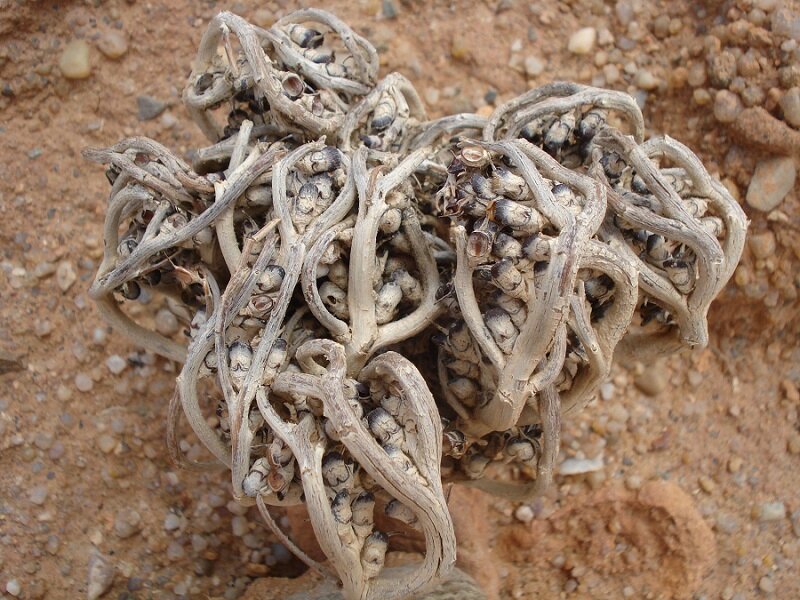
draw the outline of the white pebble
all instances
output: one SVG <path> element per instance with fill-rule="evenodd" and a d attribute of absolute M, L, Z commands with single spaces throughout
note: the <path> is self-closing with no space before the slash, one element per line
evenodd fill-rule
<path fill-rule="evenodd" d="M 237 537 L 241 537 L 246 534 L 249 530 L 248 526 L 248 522 L 246 518 L 242 516 L 235 516 L 231 521 L 232 528 L 233 534 Z"/>
<path fill-rule="evenodd" d="M 604 382 L 599 388 L 600 395 L 603 401 L 609 401 L 614 398 L 615 390 L 615 385 L 611 382 Z"/>
<path fill-rule="evenodd" d="M 521 505 L 515 510 L 514 514 L 515 518 L 521 522 L 526 524 L 531 522 L 534 517 L 534 513 L 531 507 L 527 505 Z"/>
<path fill-rule="evenodd" d="M 84 79 L 89 77 L 91 73 L 91 67 L 89 57 L 90 47 L 84 40 L 76 40 L 71 42 L 65 47 L 59 60 L 59 68 L 66 79 Z"/>
<path fill-rule="evenodd" d="M 113 60 L 121 57 L 128 51 L 128 44 L 126 36 L 121 32 L 113 30 L 109 30 L 102 33 L 97 42 L 98 49 L 108 58 Z"/>
<path fill-rule="evenodd" d="M 524 65 L 526 74 L 531 77 L 535 77 L 543 73 L 545 69 L 545 64 L 539 57 L 535 56 L 529 56 L 525 58 Z"/>
<path fill-rule="evenodd" d="M 766 522 L 782 520 L 786 514 L 786 509 L 783 502 L 768 502 L 762 504 L 760 507 L 758 517 L 761 522 Z"/>
<path fill-rule="evenodd" d="M 602 470 L 604 465 L 602 455 L 592 459 L 579 459 L 573 458 L 567 459 L 559 466 L 559 473 L 562 475 L 574 475 L 594 472 Z"/>
<path fill-rule="evenodd" d="M 92 390 L 94 382 L 92 380 L 90 376 L 85 373 L 78 373 L 75 377 L 74 382 L 78 390 L 82 392 L 87 392 Z"/>
<path fill-rule="evenodd" d="M 172 312 L 165 308 L 161 308 L 157 313 L 155 319 L 155 327 L 158 332 L 165 336 L 170 336 L 174 334 L 178 331 L 179 325 L 177 318 Z"/>
<path fill-rule="evenodd" d="M 43 505 L 47 497 L 48 491 L 46 487 L 42 486 L 36 486 L 30 490 L 29 499 L 33 504 L 38 505 Z"/>
<path fill-rule="evenodd" d="M 88 600 L 96 600 L 106 593 L 111 586 L 114 578 L 114 568 L 103 555 L 96 552 L 89 558 L 89 566 L 87 586 L 87 596 Z"/>
<path fill-rule="evenodd" d="M 181 523 L 180 518 L 176 514 L 169 512 L 164 521 L 164 528 L 169 531 L 175 530 L 179 528 Z"/>
<path fill-rule="evenodd" d="M 757 165 L 746 194 L 746 201 L 751 207 L 763 212 L 768 212 L 777 207 L 794 186 L 796 178 L 796 169 L 793 159 L 789 157 L 778 157 L 760 161 Z"/>
<path fill-rule="evenodd" d="M 14 597 L 18 597 L 21 592 L 21 584 L 15 579 L 13 579 L 8 581 L 5 588 L 7 593 Z"/>
<path fill-rule="evenodd" d="M 77 279 L 77 276 L 70 262 L 66 261 L 62 261 L 58 266 L 56 272 L 56 281 L 58 286 L 62 292 L 67 292 Z"/>
<path fill-rule="evenodd" d="M 115 354 L 110 356 L 106 360 L 106 365 L 110 372 L 116 375 L 121 373 L 127 366 L 127 362 L 120 356 Z"/>
<path fill-rule="evenodd" d="M 573 54 L 580 55 L 586 55 L 591 51 L 595 43 L 597 34 L 595 28 L 591 27 L 587 27 L 579 30 L 572 35 L 568 42 L 568 51 Z"/>

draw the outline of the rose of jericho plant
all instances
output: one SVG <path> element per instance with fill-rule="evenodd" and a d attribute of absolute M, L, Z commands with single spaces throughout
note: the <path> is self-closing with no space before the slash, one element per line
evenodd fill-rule
<path fill-rule="evenodd" d="M 112 186 L 104 232 L 107 249 L 90 292 L 105 318 L 139 345 L 182 365 L 169 411 L 167 443 L 175 462 L 189 469 L 229 468 L 234 499 L 245 505 L 256 505 L 273 532 L 306 563 L 340 583 L 346 599 L 401 598 L 431 586 L 453 567 L 457 546 L 443 486 L 460 481 L 515 500 L 541 494 L 551 481 L 558 454 L 561 417 L 587 404 L 619 355 L 658 355 L 708 343 L 708 306 L 729 279 L 740 257 L 747 222 L 739 206 L 685 146 L 667 136 L 644 140 L 644 120 L 634 101 L 626 94 L 566 83 L 546 85 L 505 103 L 487 119 L 466 113 L 429 121 L 413 84 L 397 73 L 378 81 L 376 49 L 337 18 L 319 9 L 295 11 L 265 30 L 227 12 L 215 17 L 204 36 L 183 96 L 188 112 L 212 144 L 195 152 L 191 165 L 152 140 L 134 137 L 85 156 L 105 165 Z M 377 525 L 376 514 L 417 531 L 424 542 L 424 559 L 408 569 L 382 569 L 391 540 Z M 304 504 L 327 563 L 313 561 L 276 525 L 272 508 Z M 167 338 L 131 317 L 124 307 L 135 300 L 168 307 L 185 326 L 181 334 Z M 214 460 L 193 462 L 178 449 L 178 423 L 182 414 Z M 514 463 L 531 479 L 525 483 L 495 480 L 498 469 Z"/>

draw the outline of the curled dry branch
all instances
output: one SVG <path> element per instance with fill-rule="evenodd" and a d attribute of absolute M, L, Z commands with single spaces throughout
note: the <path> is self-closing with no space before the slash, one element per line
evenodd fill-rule
<path fill-rule="evenodd" d="M 686 147 L 666 136 L 645 141 L 642 114 L 629 95 L 567 83 L 551 83 L 500 106 L 488 119 L 467 113 L 429 121 L 413 84 L 396 73 L 377 82 L 378 54 L 369 43 L 328 12 L 306 8 L 261 29 L 228 12 L 215 17 L 204 36 L 183 96 L 186 109 L 213 144 L 197 151 L 191 166 L 151 139 L 129 138 L 107 149 L 85 151 L 87 158 L 107 165 L 111 190 L 104 231 L 107 249 L 90 292 L 106 319 L 140 345 L 182 365 L 169 411 L 167 443 L 176 463 L 191 469 L 229 468 L 235 500 L 258 507 L 273 532 L 308 565 L 341 581 L 344 595 L 351 599 L 404 598 L 445 575 L 455 560 L 455 538 L 443 491 L 444 482 L 464 482 L 516 500 L 541 494 L 553 479 L 562 417 L 583 407 L 609 373 L 614 356 L 658 354 L 708 342 L 708 306 L 729 279 L 741 254 L 746 223 L 742 210 Z M 381 571 L 390 540 L 376 525 L 375 511 L 384 508 L 387 516 L 419 531 L 427 545 L 424 560 L 410 569 Z M 305 502 L 327 565 L 306 556 L 277 525 L 270 509 Z M 193 463 L 179 451 L 178 419 L 182 413 L 215 462 Z M 126 308 L 133 300 L 164 307 L 184 326 L 179 334 L 160 333 L 146 315 Z M 488 477 L 492 465 L 517 464 L 533 479 L 529 483 L 494 481 Z"/>

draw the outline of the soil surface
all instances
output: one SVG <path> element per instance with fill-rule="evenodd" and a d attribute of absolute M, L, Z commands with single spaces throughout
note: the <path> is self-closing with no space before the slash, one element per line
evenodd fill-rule
<path fill-rule="evenodd" d="M 749 244 L 733 279 L 711 311 L 711 346 L 654 365 L 618 365 L 599 398 L 565 425 L 562 459 L 603 457 L 600 471 L 559 477 L 546 497 L 524 507 L 460 489 L 450 498 L 461 542 L 460 565 L 494 598 L 800 598 L 800 357 L 797 290 L 800 283 L 800 199 L 794 173 L 800 142 L 800 3 L 771 0 L 716 2 L 619 0 L 523 1 L 338 0 L 316 3 L 341 17 L 380 49 L 383 74 L 398 70 L 414 81 L 433 116 L 465 111 L 483 112 L 535 85 L 566 79 L 628 91 L 642 104 L 651 134 L 667 133 L 692 148 L 744 206 L 751 221 Z M 226 8 L 264 26 L 298 6 L 299 2 L 130 1 L 23 2 L 0 0 L 0 515 L 0 598 L 41 598 L 258 598 L 270 584 L 263 577 L 297 577 L 304 569 L 262 525 L 257 515 L 232 503 L 226 475 L 182 473 L 170 464 L 164 441 L 164 425 L 177 365 L 139 350 L 103 323 L 85 292 L 102 255 L 102 226 L 109 189 L 101 168 L 81 159 L 84 146 L 109 146 L 125 136 L 147 135 L 183 154 L 205 143 L 180 106 L 180 93 L 205 26 L 215 13 Z M 567 50 L 572 35 L 589 26 L 595 34 L 587 55 Z M 88 71 L 63 58 L 88 50 Z M 200 455 L 198 442 L 186 435 L 184 450 Z M 779 170 L 768 161 L 788 156 Z M 790 190 L 774 199 L 768 191 Z"/>

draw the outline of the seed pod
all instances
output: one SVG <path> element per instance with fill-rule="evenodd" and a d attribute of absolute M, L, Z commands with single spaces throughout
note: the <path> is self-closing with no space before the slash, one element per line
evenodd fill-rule
<path fill-rule="evenodd" d="M 399 230 L 402 223 L 402 211 L 398 208 L 388 208 L 382 215 L 379 225 L 379 230 L 383 233 L 387 235 L 393 234 Z"/>
<path fill-rule="evenodd" d="M 499 230 L 498 225 L 487 218 L 476 221 L 473 230 L 468 239 L 467 246 L 467 252 L 469 256 L 479 262 L 484 260 L 489 257 L 496 236 Z"/>
<path fill-rule="evenodd" d="M 519 270 L 515 267 L 513 261 L 509 258 L 503 258 L 492 266 L 491 271 L 492 278 L 495 284 L 504 292 L 511 297 L 526 301 L 528 297 L 528 292 L 522 275 Z"/>
<path fill-rule="evenodd" d="M 125 238 L 118 244 L 117 248 L 117 252 L 122 259 L 126 258 L 132 254 L 138 245 L 138 240 L 134 237 L 129 236 Z"/>
<path fill-rule="evenodd" d="M 500 308 L 493 308 L 485 313 L 484 318 L 486 325 L 495 341 L 502 352 L 510 355 L 519 332 L 508 313 Z"/>
<path fill-rule="evenodd" d="M 661 264 L 671 256 L 664 237 L 658 234 L 652 234 L 647 237 L 646 247 L 647 255 L 655 264 Z"/>
<path fill-rule="evenodd" d="M 388 537 L 383 532 L 375 531 L 366 538 L 361 553 L 362 566 L 365 578 L 372 579 L 378 575 L 382 569 L 385 561 L 385 555 L 388 548 Z"/>
<path fill-rule="evenodd" d="M 297 164 L 298 169 L 307 174 L 316 174 L 337 169 L 342 166 L 342 153 L 336 148 L 331 146 L 327 146 L 321 150 L 311 152 L 300 159 Z"/>
<path fill-rule="evenodd" d="M 390 518 L 397 520 L 414 528 L 418 523 L 418 518 L 414 512 L 407 506 L 396 499 L 392 499 L 385 507 L 385 514 Z"/>
<path fill-rule="evenodd" d="M 344 291 L 346 291 L 348 286 L 348 279 L 349 277 L 348 268 L 344 261 L 340 260 L 336 260 L 336 261 L 328 265 L 327 277 L 329 281 Z"/>
<path fill-rule="evenodd" d="M 466 436 L 461 431 L 455 430 L 448 430 L 443 433 L 443 455 L 449 456 L 458 459 L 462 457 L 466 451 L 467 447 Z"/>
<path fill-rule="evenodd" d="M 243 312 L 249 316 L 253 317 L 262 318 L 269 314 L 274 306 L 274 302 L 273 298 L 267 295 L 253 295 L 250 299 Z"/>
<path fill-rule="evenodd" d="M 526 234 L 533 234 L 539 232 L 544 224 L 544 220 L 540 213 L 534 209 L 511 200 L 500 198 L 489 206 L 487 213 L 490 218 L 502 227 L 509 227 L 514 230 Z"/>
<path fill-rule="evenodd" d="M 228 348 L 228 357 L 231 374 L 231 378 L 234 384 L 237 388 L 241 386 L 250 368 L 252 360 L 252 348 L 245 342 L 236 340 Z"/>
<path fill-rule="evenodd" d="M 516 462 L 523 463 L 529 463 L 535 460 L 537 453 L 533 443 L 529 440 L 521 437 L 514 437 L 509 440 L 505 447 L 505 452 L 509 458 Z"/>
<path fill-rule="evenodd" d="M 580 212 L 581 206 L 572 189 L 565 184 L 557 184 L 551 188 L 551 192 L 553 195 L 555 201 L 563 206 L 576 212 Z"/>
<path fill-rule="evenodd" d="M 457 358 L 471 362 L 477 363 L 480 359 L 477 349 L 466 324 L 462 321 L 457 321 L 448 329 L 447 345 L 451 353 Z"/>
<path fill-rule="evenodd" d="M 713 236 L 717 238 L 720 238 L 724 236 L 726 231 L 724 221 L 718 217 L 711 216 L 701 218 L 701 223 L 704 229 Z"/>
<path fill-rule="evenodd" d="M 582 117 L 578 126 L 578 135 L 585 141 L 592 139 L 596 134 L 605 124 L 607 116 L 605 110 L 594 108 L 587 111 Z"/>
<path fill-rule="evenodd" d="M 175 212 L 166 217 L 160 226 L 159 231 L 160 235 L 169 235 L 179 230 L 187 225 L 189 221 L 188 217 L 183 212 Z"/>
<path fill-rule="evenodd" d="M 468 407 L 473 407 L 477 404 L 479 392 L 479 388 L 476 382 L 465 377 L 459 377 L 448 382 L 448 389 L 456 398 L 459 402 Z"/>
<path fill-rule="evenodd" d="M 537 262 L 549 260 L 551 254 L 550 250 L 551 250 L 550 240 L 542 235 L 536 234 L 526 239 L 522 247 L 523 256 L 530 261 Z"/>
<path fill-rule="evenodd" d="M 383 445 L 389 444 L 400 447 L 404 444 L 404 433 L 398 423 L 386 409 L 379 407 L 371 411 L 367 416 L 367 422 L 370 430 L 377 440 Z"/>
<path fill-rule="evenodd" d="M 298 24 L 292 24 L 288 27 L 287 32 L 291 40 L 299 46 L 306 49 L 319 47 L 322 43 L 324 39 L 322 33 L 314 29 Z"/>
<path fill-rule="evenodd" d="M 696 273 L 693 264 L 687 261 L 678 259 L 669 259 L 664 261 L 664 268 L 669 278 L 675 286 L 678 291 L 684 294 L 688 294 L 694 289 L 696 280 Z"/>
<path fill-rule="evenodd" d="M 370 534 L 374 526 L 374 513 L 375 499 L 373 494 L 368 491 L 362 491 L 352 503 L 351 507 L 352 513 L 352 524 L 355 532 L 359 539 L 363 540 Z M 370 478 L 365 477 L 366 471 L 361 471 L 361 483 L 364 487 L 376 485 L 373 479 L 370 483 Z"/>
<path fill-rule="evenodd" d="M 375 300 L 375 315 L 376 321 L 379 325 L 387 323 L 393 320 L 395 316 L 397 307 L 404 296 L 402 290 L 398 283 L 394 281 L 389 281 L 384 284 L 378 293 Z"/>
<path fill-rule="evenodd" d="M 389 394 L 385 394 L 379 400 L 381 407 L 385 410 L 394 418 L 399 418 L 402 410 L 402 400 L 400 396 Z"/>
<path fill-rule="evenodd" d="M 513 173 L 507 169 L 502 167 L 496 169 L 491 178 L 491 185 L 493 193 L 499 196 L 505 196 L 517 200 L 521 200 L 529 195 L 529 189 L 524 179 L 520 176 Z"/>
<path fill-rule="evenodd" d="M 500 293 L 495 299 L 495 304 L 500 308 L 507 312 L 511 317 L 512 321 L 516 327 L 521 328 L 527 317 L 527 303 L 503 293 Z"/>
<path fill-rule="evenodd" d="M 338 286 L 330 281 L 325 281 L 319 288 L 319 293 L 322 301 L 331 313 L 336 317 L 344 320 L 349 319 L 349 310 L 347 302 L 347 294 Z"/>
<path fill-rule="evenodd" d="M 337 492 L 343 489 L 351 489 L 353 485 L 353 476 L 354 470 L 352 462 L 345 460 L 339 452 L 334 451 L 325 455 L 322 462 L 322 474 L 325 481 L 330 488 Z"/>
<path fill-rule="evenodd" d="M 470 183 L 473 192 L 479 197 L 485 200 L 490 200 L 494 198 L 495 194 L 492 188 L 492 182 L 478 172 L 476 172 L 471 176 Z"/>
<path fill-rule="evenodd" d="M 544 137 L 544 148 L 550 153 L 554 155 L 560 151 L 567 142 L 575 127 L 576 121 L 575 113 L 571 111 L 560 116 L 550 127 Z"/>
<path fill-rule="evenodd" d="M 389 458 L 393 462 L 404 471 L 410 475 L 419 475 L 416 467 L 413 463 L 400 447 L 391 444 L 383 445 L 383 449 Z"/>
<path fill-rule="evenodd" d="M 329 63 L 333 62 L 334 58 L 333 50 L 326 47 L 319 47 L 315 48 L 304 49 L 303 54 L 307 59 L 316 64 L 326 65 Z"/>
<path fill-rule="evenodd" d="M 451 356 L 449 356 L 444 359 L 444 364 L 449 371 L 457 375 L 471 379 L 478 379 L 480 372 L 478 365 L 464 360 L 457 359 Z"/>
<path fill-rule="evenodd" d="M 334 518 L 338 524 L 351 524 L 353 517 L 353 513 L 351 507 L 350 493 L 346 490 L 341 490 L 336 494 L 331 503 L 331 507 Z"/>
<path fill-rule="evenodd" d="M 267 485 L 266 481 L 270 468 L 267 459 L 263 457 L 256 460 L 250 470 L 243 482 L 243 490 L 245 494 L 250 497 L 254 497 L 266 489 Z"/>
<path fill-rule="evenodd" d="M 684 199 L 684 206 L 687 211 L 692 217 L 699 218 L 706 214 L 708 207 L 707 201 L 703 199 L 694 197 Z"/>
<path fill-rule="evenodd" d="M 474 446 L 469 449 L 467 453 L 461 461 L 462 470 L 470 479 L 478 479 L 482 477 L 484 472 L 490 461 L 490 459 L 482 454 L 478 453 L 477 449 Z"/>
<path fill-rule="evenodd" d="M 601 303 L 606 301 L 613 295 L 613 281 L 606 275 L 605 274 L 587 279 L 584 283 L 584 288 L 588 299 L 594 303 Z"/>
<path fill-rule="evenodd" d="M 257 285 L 258 289 L 263 293 L 271 292 L 277 290 L 282 284 L 285 275 L 285 271 L 281 266 L 272 264 L 267 266 L 259 278 Z"/>
<path fill-rule="evenodd" d="M 389 127 L 395 119 L 397 111 L 397 106 L 390 94 L 385 93 L 373 111 L 370 126 L 377 131 L 383 131 Z"/>
<path fill-rule="evenodd" d="M 491 157 L 488 151 L 484 148 L 474 145 L 466 145 L 461 150 L 458 157 L 461 164 L 471 168 L 480 168 L 488 165 L 491 161 Z"/>
<path fill-rule="evenodd" d="M 522 257 L 522 244 L 515 238 L 500 231 L 495 238 L 492 248 L 492 254 L 499 258 L 509 258 L 515 260 L 517 260 Z"/>

